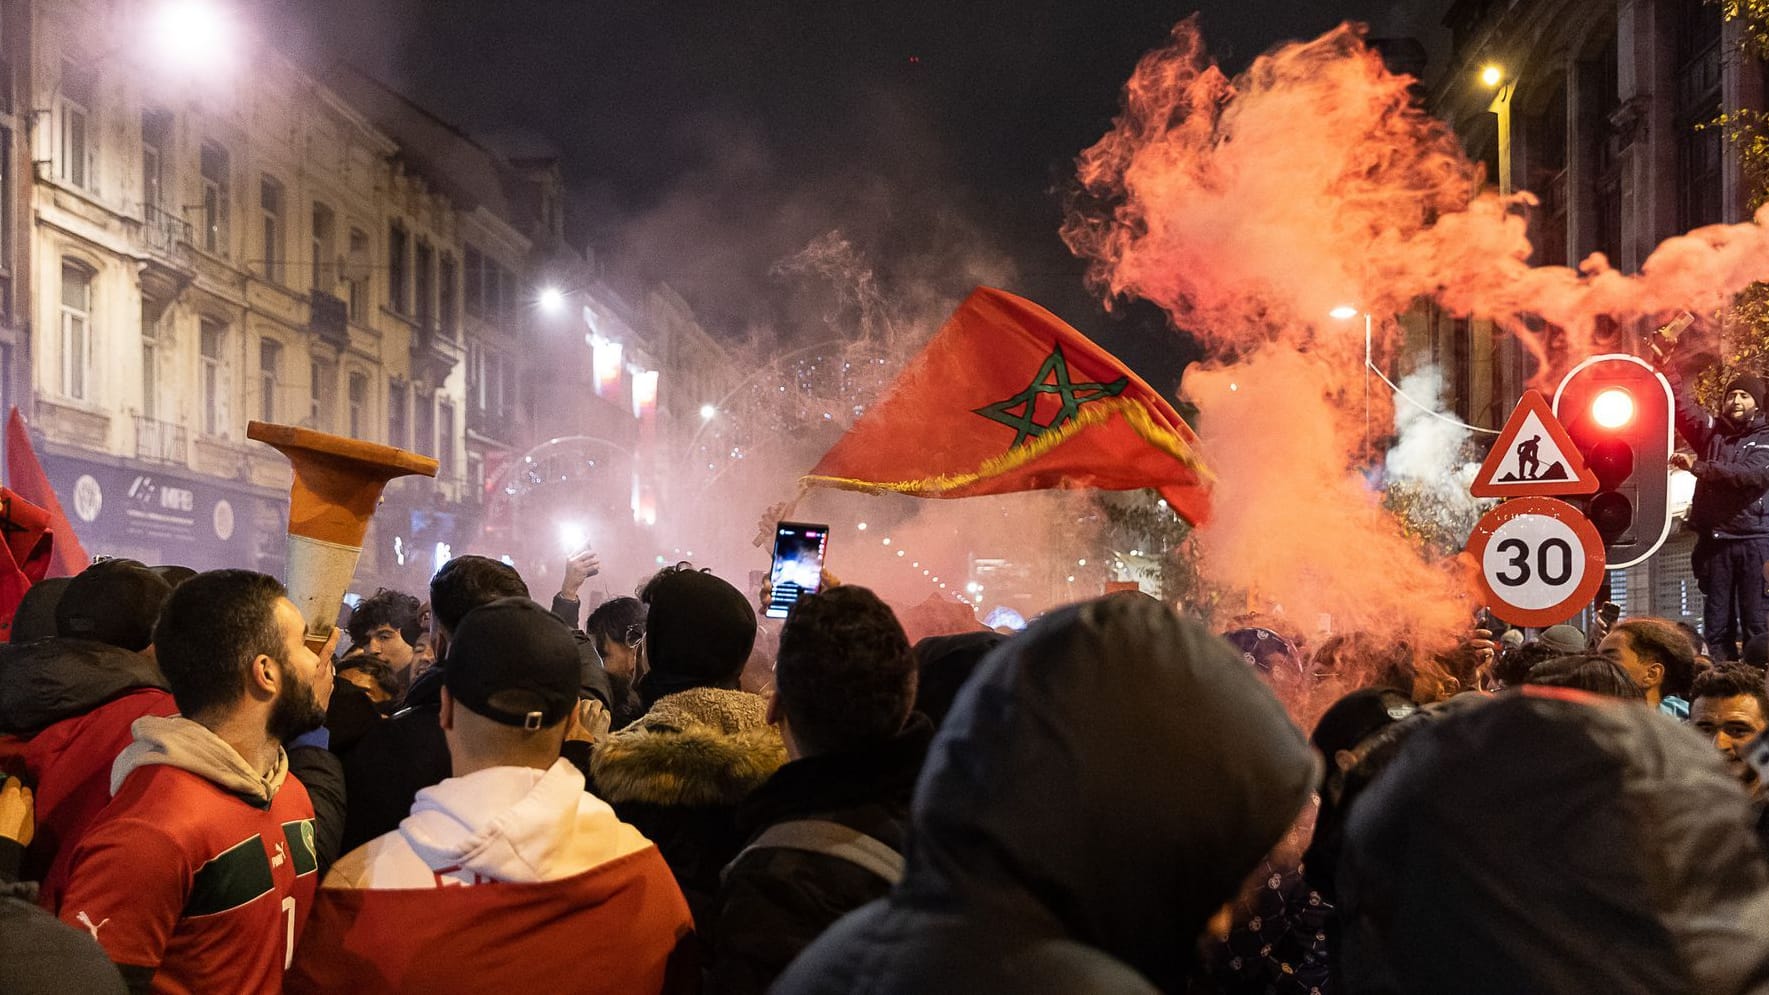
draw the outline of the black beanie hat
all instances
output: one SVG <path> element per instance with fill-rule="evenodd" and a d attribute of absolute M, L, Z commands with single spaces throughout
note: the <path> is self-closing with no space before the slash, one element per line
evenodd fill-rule
<path fill-rule="evenodd" d="M 645 590 L 648 607 L 645 641 L 648 670 L 641 683 L 646 704 L 666 694 L 701 686 L 734 686 L 753 649 L 757 628 L 755 611 L 747 598 L 729 583 L 707 572 L 681 570 L 655 579 Z"/>
<path fill-rule="evenodd" d="M 1753 398 L 1758 409 L 1763 409 L 1765 398 L 1765 383 L 1760 377 L 1750 373 L 1743 373 L 1735 376 L 1728 382 L 1721 396 L 1722 400 L 1734 390 L 1743 390 Z"/>
<path fill-rule="evenodd" d="M 142 563 L 124 558 L 95 563 L 71 579 L 56 607 L 55 615 L 57 636 L 87 639 L 138 652 L 151 645 L 153 630 L 163 604 L 172 589 L 166 579 Z"/>

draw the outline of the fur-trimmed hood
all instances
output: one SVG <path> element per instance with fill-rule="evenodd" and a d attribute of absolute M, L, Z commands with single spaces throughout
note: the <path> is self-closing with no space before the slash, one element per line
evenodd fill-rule
<path fill-rule="evenodd" d="M 697 688 L 663 697 L 634 724 L 599 741 L 592 755 L 591 767 L 596 793 L 614 805 L 637 803 L 671 806 L 734 806 L 771 776 L 786 760 L 786 750 L 777 729 L 767 723 L 765 698 L 745 692 L 713 688 Z"/>

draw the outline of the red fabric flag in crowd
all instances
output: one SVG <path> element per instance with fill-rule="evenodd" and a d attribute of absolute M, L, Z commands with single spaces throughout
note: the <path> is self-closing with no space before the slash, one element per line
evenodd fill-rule
<path fill-rule="evenodd" d="M 19 605 L 31 585 L 45 576 L 52 554 L 52 538 L 49 532 L 49 515 L 45 510 L 20 497 L 8 488 L 0 487 L 0 550 L 0 642 L 10 639 L 12 621 Z"/>
<path fill-rule="evenodd" d="M 47 512 L 48 533 L 53 539 L 51 560 L 47 572 L 49 576 L 74 576 L 89 564 L 89 557 L 81 545 L 32 447 L 24 421 L 18 409 L 13 407 L 8 418 L 5 437 L 7 485 L 19 496 Z"/>
<path fill-rule="evenodd" d="M 946 498 L 1057 488 L 1157 489 L 1179 516 L 1197 525 L 1208 516 L 1210 475 L 1197 452 L 1197 438 L 1169 403 L 1116 358 L 1039 305 L 1001 290 L 976 288 L 878 402 L 836 444 L 803 479 L 808 484 Z"/>

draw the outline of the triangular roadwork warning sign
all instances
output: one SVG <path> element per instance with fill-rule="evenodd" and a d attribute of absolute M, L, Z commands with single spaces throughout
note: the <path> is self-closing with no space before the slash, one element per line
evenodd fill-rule
<path fill-rule="evenodd" d="M 1594 493 L 1598 488 L 1598 482 L 1542 395 L 1533 389 L 1525 392 L 1507 422 L 1470 487 L 1472 496 L 1490 498 L 1579 495 Z"/>

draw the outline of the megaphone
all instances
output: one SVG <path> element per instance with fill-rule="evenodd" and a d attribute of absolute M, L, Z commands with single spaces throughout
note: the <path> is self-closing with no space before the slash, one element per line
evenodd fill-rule
<path fill-rule="evenodd" d="M 398 448 L 292 426 L 250 420 L 246 437 L 274 447 L 289 460 L 294 470 L 288 531 L 288 562 L 285 580 L 289 596 L 305 618 L 308 646 L 317 652 L 329 640 L 343 598 L 353 577 L 370 521 L 388 480 L 405 475 L 436 476 L 438 460 Z"/>

